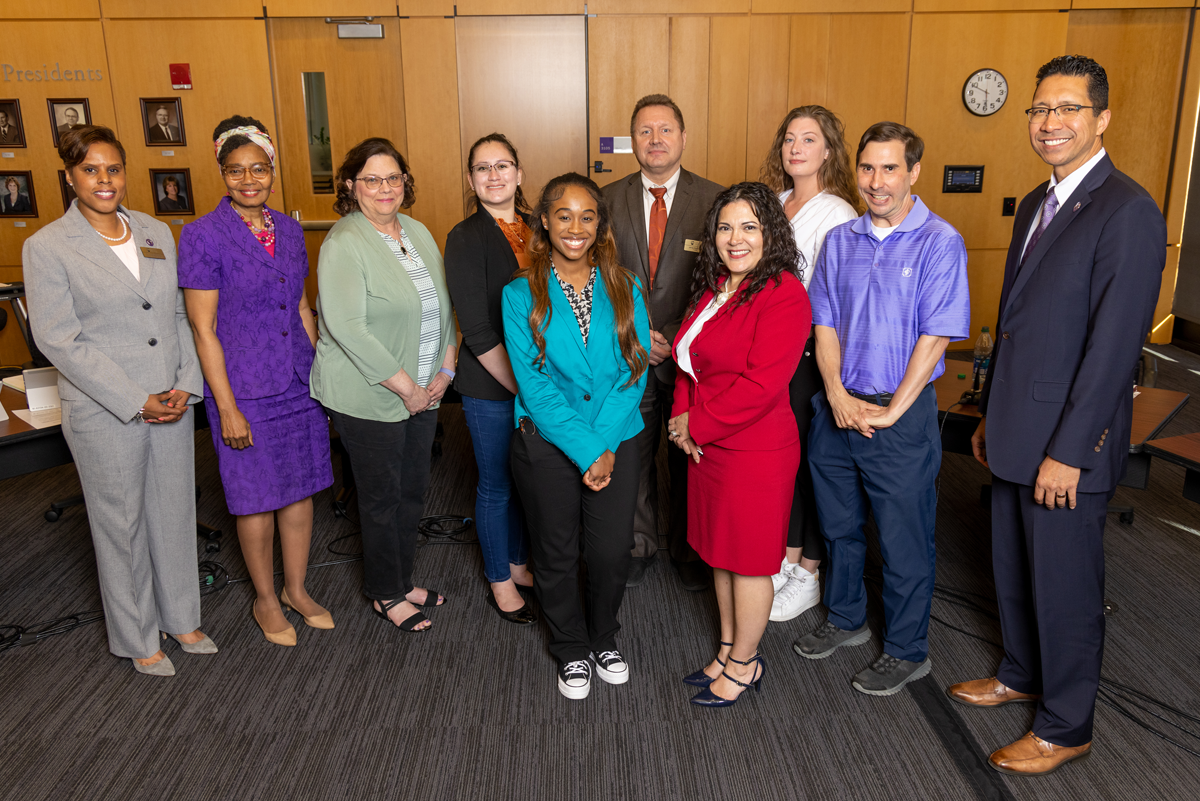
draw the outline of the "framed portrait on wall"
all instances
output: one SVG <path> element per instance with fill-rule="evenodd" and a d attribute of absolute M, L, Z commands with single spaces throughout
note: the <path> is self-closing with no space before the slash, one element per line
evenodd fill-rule
<path fill-rule="evenodd" d="M 76 197 L 76 194 L 72 186 L 67 182 L 65 170 L 58 170 L 58 180 L 63 202 L 63 209 L 64 213 L 69 209 L 72 202 Z"/>
<path fill-rule="evenodd" d="M 176 145 L 186 146 L 186 138 L 180 97 L 173 98 L 140 98 L 145 141 L 146 146 Z"/>
<path fill-rule="evenodd" d="M 150 172 L 154 202 L 155 214 L 159 216 L 194 215 L 195 213 L 190 182 L 190 168 L 180 169 L 151 169 Z"/>
<path fill-rule="evenodd" d="M 34 218 L 38 216 L 33 183 L 32 173 L 28 171 L 2 171 L 0 175 L 0 217 Z"/>
<path fill-rule="evenodd" d="M 0 99 L 0 149 L 7 148 L 23 148 L 27 147 L 25 134 L 20 113 L 20 104 L 18 99 Z"/>
<path fill-rule="evenodd" d="M 77 127 L 91 124 L 89 99 L 83 98 L 74 99 L 50 98 L 47 101 L 51 123 L 54 147 L 58 147 L 60 143 L 60 136 L 67 131 Z"/>

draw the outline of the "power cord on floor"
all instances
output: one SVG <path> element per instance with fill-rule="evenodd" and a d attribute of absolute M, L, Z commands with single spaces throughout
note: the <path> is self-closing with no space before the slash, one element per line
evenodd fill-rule
<path fill-rule="evenodd" d="M 1157 712 L 1152 707 L 1162 710 L 1175 717 L 1194 724 L 1200 724 L 1200 718 L 1152 697 L 1134 688 L 1101 675 L 1096 702 L 1111 708 L 1149 733 L 1191 755 L 1200 757 L 1200 752 L 1171 737 L 1165 732 L 1135 715 L 1130 706 L 1162 722 L 1200 743 L 1200 733 L 1187 728 Z M 986 596 L 934 583 L 934 597 L 998 621 L 999 615 L 978 603 L 975 599 L 994 602 Z M 945 627 L 1003 650 L 1003 645 L 950 623 L 931 613 L 930 619 Z"/>
<path fill-rule="evenodd" d="M 16 647 L 32 645 L 52 636 L 66 633 L 82 626 L 103 620 L 104 616 L 102 610 L 91 610 L 25 626 L 9 624 L 0 624 L 0 652 Z"/>

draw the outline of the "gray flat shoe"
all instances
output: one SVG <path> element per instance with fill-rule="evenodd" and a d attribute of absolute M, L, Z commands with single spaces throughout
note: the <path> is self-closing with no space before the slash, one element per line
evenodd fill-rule
<path fill-rule="evenodd" d="M 183 651 L 192 654 L 214 654 L 218 653 L 218 649 L 215 643 L 208 635 L 204 635 L 202 640 L 194 643 L 187 643 L 180 641 L 176 635 L 168 633 L 170 637 L 178 642 Z"/>
<path fill-rule="evenodd" d="M 148 665 L 140 664 L 136 659 L 130 658 L 136 671 L 143 674 L 153 676 L 175 676 L 175 670 L 173 665 L 168 657 L 164 656 L 164 658 L 158 662 Z"/>

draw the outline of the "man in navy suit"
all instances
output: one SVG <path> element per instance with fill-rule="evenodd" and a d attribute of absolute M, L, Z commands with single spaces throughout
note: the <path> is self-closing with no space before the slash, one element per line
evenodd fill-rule
<path fill-rule="evenodd" d="M 1007 260 L 998 321 L 999 337 L 979 407 L 983 418 L 972 440 L 975 457 L 992 471 L 993 564 L 1005 654 L 994 677 L 953 685 L 946 690 L 955 701 L 983 708 L 1024 701 L 1038 704 L 1031 731 L 989 757 L 995 770 L 1020 775 L 1042 775 L 1089 753 L 1103 650 L 1104 525 L 1107 505 L 1125 468 L 1132 419 L 1133 371 L 1151 322 L 1166 258 L 1165 220 L 1150 195 L 1128 176 L 1116 170 L 1103 148 L 1103 135 L 1110 122 L 1107 74 L 1097 62 L 1083 56 L 1060 56 L 1039 69 L 1032 108 L 1028 110 L 1031 147 L 1053 170 L 1052 178 L 1025 197 L 1019 209 Z"/>

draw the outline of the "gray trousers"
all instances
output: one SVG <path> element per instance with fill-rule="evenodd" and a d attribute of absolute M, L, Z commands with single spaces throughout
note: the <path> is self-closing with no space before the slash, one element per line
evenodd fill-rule
<path fill-rule="evenodd" d="M 192 409 L 176 423 L 160 424 L 121 421 L 92 400 L 62 400 L 62 431 L 74 458 L 83 489 L 96 558 L 110 651 L 119 657 L 148 658 L 160 649 L 160 630 L 175 634 L 186 634 L 200 627 L 200 603 L 196 548 L 195 473 Z"/>

